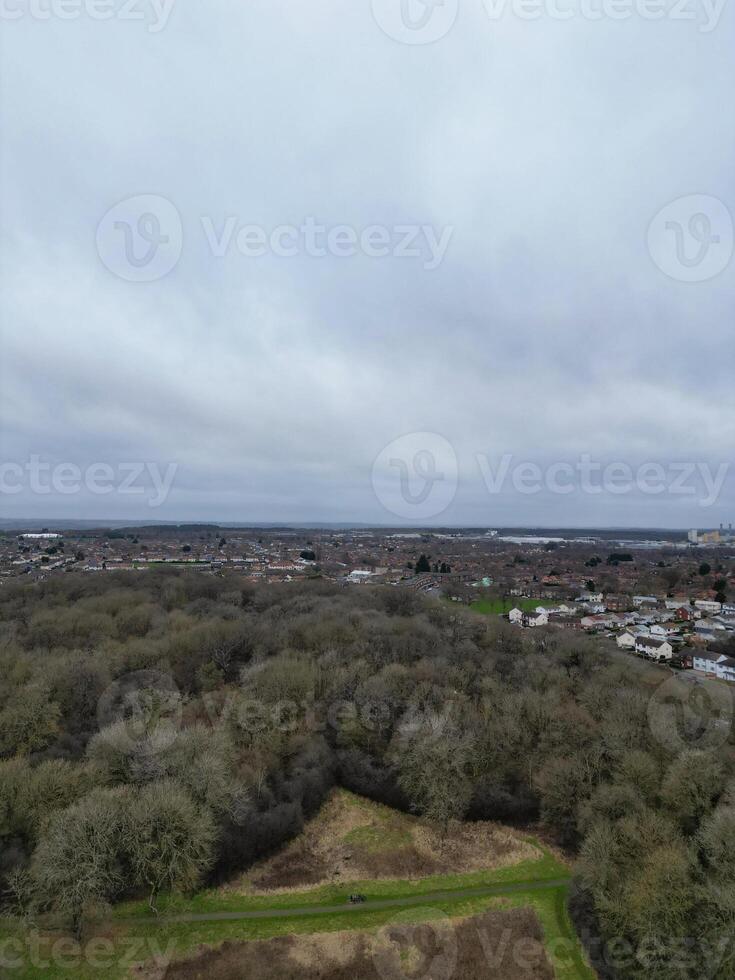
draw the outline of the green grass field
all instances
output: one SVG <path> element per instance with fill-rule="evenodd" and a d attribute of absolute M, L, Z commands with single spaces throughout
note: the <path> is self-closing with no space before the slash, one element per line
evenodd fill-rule
<path fill-rule="evenodd" d="M 39 980 L 43 977 L 88 980 L 99 977 L 121 980 L 131 975 L 132 964 L 152 958 L 157 953 L 178 958 L 194 952 L 203 945 L 215 947 L 225 941 L 245 941 L 270 938 L 278 935 L 377 929 L 392 918 L 400 906 L 370 909 L 370 901 L 417 899 L 426 894 L 430 908 L 411 906 L 411 915 L 419 920 L 441 913 L 457 918 L 477 914 L 492 908 L 533 907 L 542 923 L 547 950 L 558 980 L 592 980 L 596 974 L 585 964 L 584 956 L 566 912 L 567 885 L 544 887 L 543 882 L 568 881 L 569 868 L 535 840 L 544 853 L 540 859 L 485 872 L 434 876 L 415 881 L 359 881 L 273 895 L 244 895 L 224 890 L 205 890 L 192 897 L 166 896 L 158 901 L 159 917 L 153 915 L 144 901 L 119 904 L 107 922 L 96 925 L 94 939 L 88 939 L 81 949 L 61 933 L 39 932 L 8 921 L 0 922 L 0 962 L 8 976 L 22 980 Z M 210 919 L 203 921 L 170 921 L 173 916 L 263 912 L 266 916 L 255 919 Z M 367 906 L 349 907 L 346 896 L 352 891 L 366 895 Z M 467 896 L 465 890 L 490 886 L 496 890 L 493 895 Z M 288 917 L 278 917 L 279 910 L 294 910 Z"/>
<path fill-rule="evenodd" d="M 477 600 L 470 604 L 469 608 L 476 612 L 486 615 L 499 615 L 506 614 L 514 608 L 518 608 L 525 612 L 535 610 L 537 606 L 543 605 L 543 601 L 539 599 L 520 598 L 516 597 L 504 599 L 500 597 L 491 597 Z"/>

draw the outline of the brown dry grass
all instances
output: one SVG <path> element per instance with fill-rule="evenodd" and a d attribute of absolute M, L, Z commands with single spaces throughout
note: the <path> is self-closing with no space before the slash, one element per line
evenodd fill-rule
<path fill-rule="evenodd" d="M 492 911 L 466 919 L 454 920 L 443 919 L 421 924 L 407 923 L 401 915 L 376 933 L 344 932 L 323 935 L 291 936 L 247 943 L 226 943 L 218 949 L 206 951 L 191 959 L 172 964 L 166 974 L 166 980 L 242 980 L 247 977 L 262 980 L 398 980 L 416 978 L 424 980 L 477 980 L 553 980 L 554 974 L 543 948 L 543 933 L 535 913 L 528 908 L 508 911 Z"/>
<path fill-rule="evenodd" d="M 453 825 L 445 838 L 416 818 L 338 790 L 330 798 L 317 816 L 307 826 L 301 836 L 272 857 L 255 866 L 243 879 L 227 888 L 248 893 L 270 893 L 297 888 L 308 888 L 338 882 L 397 878 L 416 879 L 432 875 L 488 870 L 542 857 L 540 850 L 506 827 L 488 822 Z"/>

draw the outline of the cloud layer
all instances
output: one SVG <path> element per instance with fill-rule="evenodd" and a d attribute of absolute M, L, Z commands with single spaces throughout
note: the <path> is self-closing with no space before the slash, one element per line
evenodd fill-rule
<path fill-rule="evenodd" d="M 729 461 L 735 441 L 733 354 L 734 262 L 706 281 L 686 282 L 657 266 L 647 248 L 647 228 L 666 204 L 695 194 L 717 198 L 735 214 L 735 155 L 727 97 L 735 80 L 733 12 L 726 4 L 715 27 L 703 32 L 704 10 L 690 4 L 699 20 L 586 18 L 576 4 L 571 18 L 490 16 L 480 0 L 465 0 L 449 33 L 432 44 L 403 45 L 385 34 L 372 15 L 370 2 L 263 0 L 174 5 L 163 29 L 140 0 L 148 20 L 35 18 L 28 12 L 3 24 L 2 167 L 0 178 L 3 216 L 2 459 L 22 465 L 33 456 L 83 467 L 143 460 L 178 467 L 167 501 L 152 511 L 145 495 L 36 492 L 26 482 L 1 498 L 6 516 L 151 519 L 395 521 L 374 489 L 373 463 L 387 444 L 409 432 L 438 433 L 451 443 L 458 462 L 458 493 L 433 523 L 697 526 L 734 518 L 735 488 L 728 477 L 715 504 L 703 510 L 698 496 L 642 493 L 488 493 L 476 457 L 512 456 L 545 467 L 586 454 L 606 462 Z M 315 254 L 300 240 L 295 255 L 247 255 L 232 242 L 222 257 L 214 254 L 206 232 L 233 218 L 241 226 L 300 228 L 310 216 L 326 229 L 381 227 L 390 237 L 407 225 L 450 230 L 448 249 L 436 269 L 411 254 Z M 180 258 L 168 275 L 151 282 L 128 282 L 104 266 L 95 246 L 98 224 L 117 201 L 158 194 L 175 205 L 183 230 Z"/>

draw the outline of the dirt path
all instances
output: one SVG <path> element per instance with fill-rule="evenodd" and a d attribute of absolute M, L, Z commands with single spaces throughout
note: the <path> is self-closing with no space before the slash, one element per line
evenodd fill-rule
<path fill-rule="evenodd" d="M 569 885 L 571 878 L 559 878 L 546 881 L 530 881 L 426 893 L 389 899 L 368 900 L 358 905 L 343 904 L 326 906 L 322 905 L 265 909 L 237 912 L 192 913 L 160 917 L 154 921 L 162 925 L 215 921 L 229 921 L 271 918 L 293 918 L 349 912 L 356 912 L 415 906 L 472 898 L 565 888 Z"/>

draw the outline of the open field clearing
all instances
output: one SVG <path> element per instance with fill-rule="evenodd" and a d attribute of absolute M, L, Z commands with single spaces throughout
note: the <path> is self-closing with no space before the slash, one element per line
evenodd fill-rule
<path fill-rule="evenodd" d="M 511 597 L 505 599 L 498 597 L 487 598 L 479 599 L 471 603 L 469 608 L 475 612 L 487 615 L 498 615 L 507 614 L 511 609 L 518 608 L 525 612 L 529 612 L 533 611 L 540 605 L 544 604 L 543 600 L 527 598 Z"/>
<path fill-rule="evenodd" d="M 189 960 L 173 964 L 166 974 L 167 980 L 234 980 L 251 976 L 263 980 L 380 980 L 387 977 L 419 976 L 429 980 L 472 980 L 479 977 L 501 980 L 553 980 L 554 974 L 543 945 L 543 932 L 537 916 L 529 909 L 491 911 L 462 919 L 451 919 L 438 915 L 420 923 L 404 913 L 393 917 L 389 923 L 374 932 L 340 932 L 326 935 L 294 936 L 250 943 L 225 943 L 220 949 L 207 951 Z"/>
<path fill-rule="evenodd" d="M 414 879 L 437 875 L 491 870 L 542 858 L 542 851 L 519 834 L 493 823 L 453 824 L 444 840 L 435 830 L 413 817 L 339 789 L 332 795 L 317 817 L 308 824 L 303 834 L 276 855 L 257 866 L 234 887 L 251 894 L 317 886 L 346 881 L 396 878 Z"/>
<path fill-rule="evenodd" d="M 259 955 L 282 956 L 284 950 L 302 957 L 321 948 L 314 940 L 324 936 L 327 950 L 345 944 L 345 935 L 354 930 L 366 934 L 379 933 L 386 928 L 415 923 L 451 920 L 454 925 L 482 913 L 518 910 L 523 918 L 504 922 L 498 933 L 498 920 L 492 918 L 480 929 L 488 959 L 488 969 L 507 956 L 533 957 L 533 968 L 540 970 L 544 960 L 538 953 L 538 940 L 542 942 L 553 971 L 517 974 L 559 980 L 594 980 L 566 914 L 567 884 L 548 887 L 531 883 L 501 886 L 496 895 L 473 898 L 460 888 L 451 894 L 415 896 L 426 903 L 406 908 L 402 898 L 381 908 L 344 906 L 339 910 L 306 906 L 289 910 L 286 917 L 282 908 L 260 909 L 258 918 L 219 918 L 218 912 L 194 921 L 144 918 L 137 922 L 116 918 L 88 935 L 81 944 L 59 932 L 31 933 L 6 923 L 0 926 L 0 942 L 8 968 L 3 975 L 14 980 L 97 980 L 100 976 L 114 980 L 164 980 L 181 977 L 289 976 L 289 973 L 260 974 L 256 969 Z M 344 976 L 374 978 L 375 972 L 357 973 L 358 958 Z M 478 976 L 503 977 L 515 974 L 484 972 Z M 414 939 L 414 944 L 426 945 L 420 932 Z M 465 949 L 465 962 L 478 954 Z M 217 967 L 220 951 L 223 956 L 223 973 Z M 519 940 L 516 954 L 507 946 Z M 325 980 L 340 977 L 340 972 L 325 975 Z M 272 947 L 264 940 L 281 937 Z M 251 963 L 250 945 L 258 946 Z M 388 976 L 400 979 L 404 974 L 394 972 Z M 357 957 L 361 951 L 350 943 Z M 399 930 L 397 942 L 406 934 Z M 367 949 L 375 949 L 373 939 Z"/>
<path fill-rule="evenodd" d="M 107 921 L 90 926 L 80 947 L 59 932 L 37 932 L 9 923 L 0 926 L 0 942 L 13 952 L 12 980 L 37 980 L 41 978 L 173 980 L 202 977 L 225 980 L 243 977 L 368 978 L 424 976 L 444 980 L 440 947 L 448 927 L 456 978 L 470 977 L 587 980 L 595 975 L 587 968 L 565 909 L 570 872 L 564 862 L 540 843 L 495 824 L 464 824 L 452 829 L 443 842 L 419 820 L 340 790 L 335 793 L 299 839 L 234 883 L 190 896 L 160 896 L 157 918 L 144 901 L 119 904 Z M 408 930 L 406 923 L 438 922 L 443 926 Z M 365 896 L 364 904 L 350 905 L 346 899 L 355 891 Z M 331 859 L 340 874 L 325 874 Z M 438 972 L 426 972 L 426 961 Z"/>

